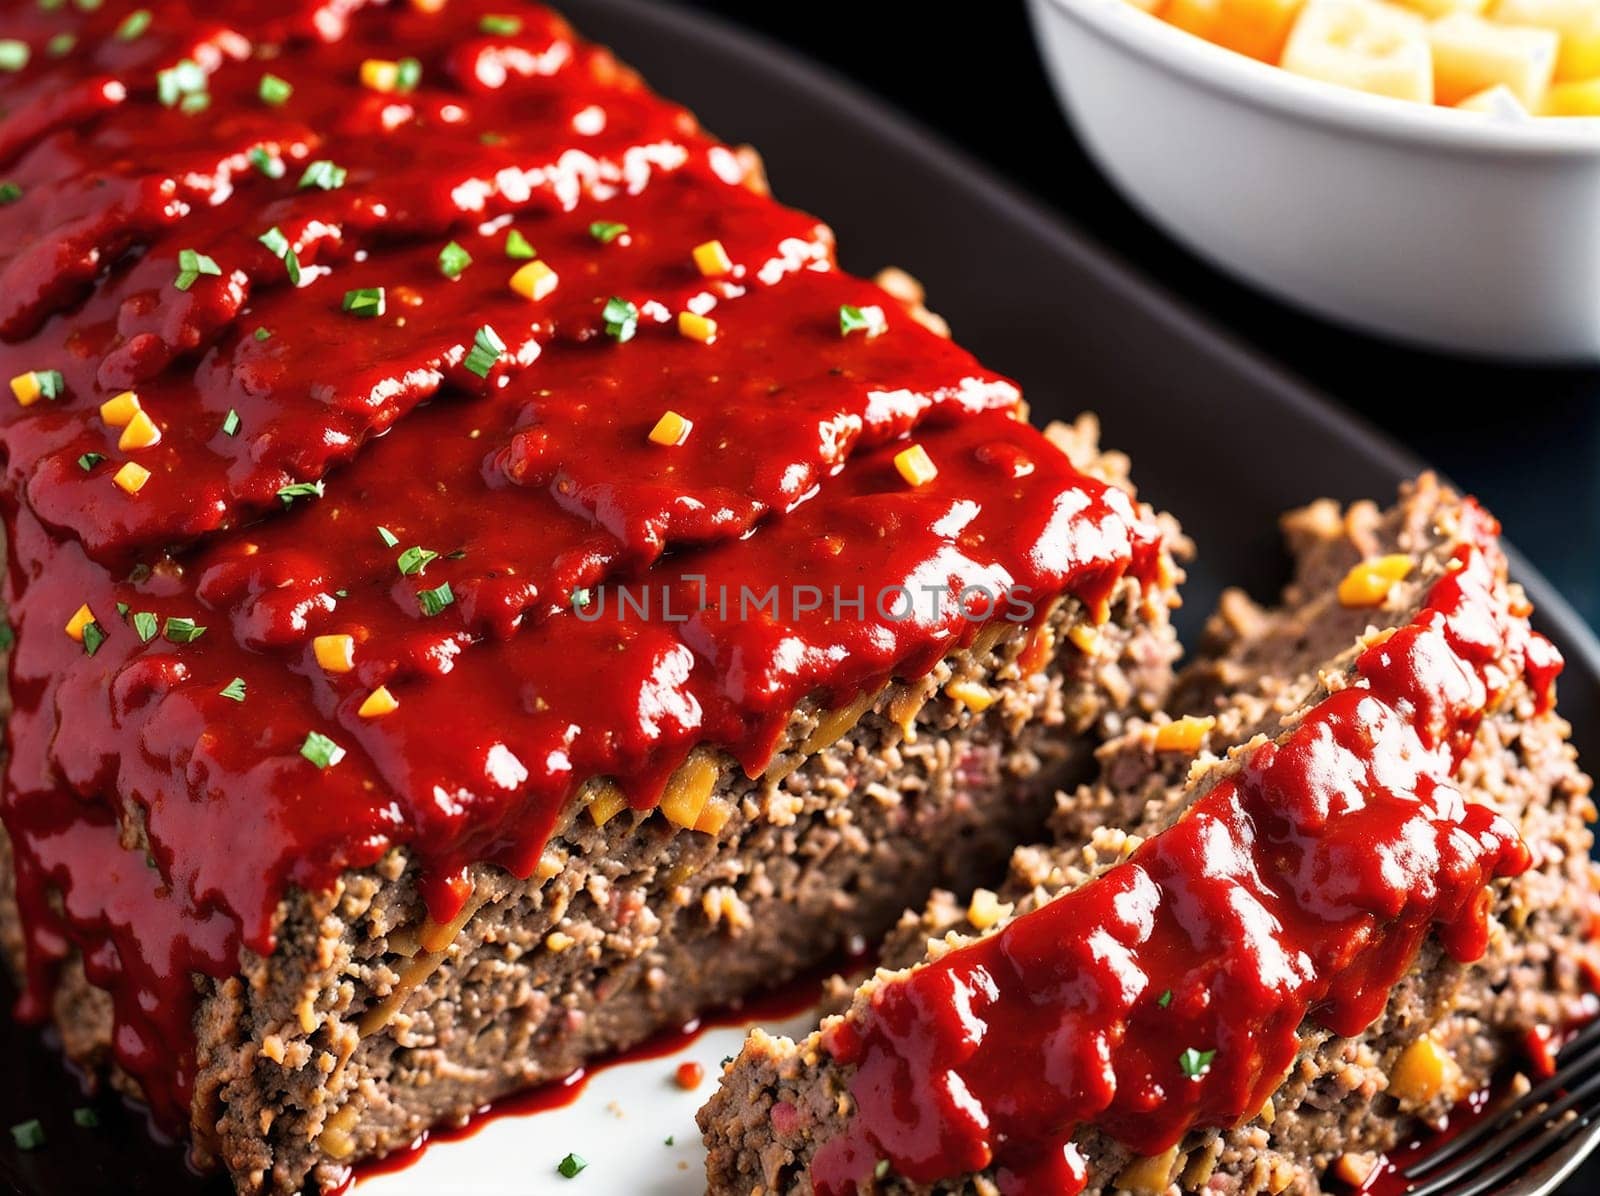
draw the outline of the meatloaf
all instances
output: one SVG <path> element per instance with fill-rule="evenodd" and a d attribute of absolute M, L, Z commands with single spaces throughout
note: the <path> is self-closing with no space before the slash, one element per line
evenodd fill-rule
<path fill-rule="evenodd" d="M 1555 666 L 1548 648 L 1526 632 L 1527 601 L 1506 577 L 1483 512 L 1424 477 L 1390 511 L 1317 503 L 1285 520 L 1298 570 L 1281 606 L 1267 611 L 1232 592 L 1211 622 L 1201 657 L 1180 676 L 1170 715 L 1132 726 L 1100 750 L 1100 777 L 1059 800 L 1052 843 L 1018 849 L 1005 884 L 959 900 L 946 892 L 888 937 L 881 970 L 801 1043 L 754 1033 L 702 1113 L 711 1193 L 959 1192 L 1316 1193 L 1365 1180 L 1378 1153 L 1549 1044 L 1552 1032 L 1592 1013 L 1596 877 L 1590 857 L 1591 788 L 1545 695 Z M 1455 679 L 1459 718 L 1428 710 L 1429 729 L 1366 772 L 1359 747 L 1390 738 L 1384 656 Z M 1205 852 L 1186 861 L 1194 881 L 1152 848 L 1210 819 L 1229 791 L 1261 792 L 1265 810 L 1211 823 Z M 1374 906 L 1354 882 L 1371 859 L 1409 878 Z M 1213 888 L 1240 840 L 1266 880 Z M 1317 958 L 1313 934 L 1358 911 L 1356 932 L 1334 942 L 1345 952 Z M 1130 882 L 1139 874 L 1159 876 L 1182 932 Z M 1181 953 L 1191 933 L 1203 948 L 1177 966 L 1140 957 L 1145 940 Z M 1124 925 L 1095 917 L 1097 889 L 1135 906 Z M 1429 805 L 1425 820 L 1374 832 L 1364 819 Z M 1095 958 L 1113 959 L 1130 996 L 1097 989 Z M 1276 914 L 1280 924 L 1207 914 L 1222 905 Z M 1305 841 L 1328 845 L 1320 868 L 1302 868 Z M 1462 856 L 1440 846 L 1470 831 L 1473 847 Z M 1395 767 L 1422 743 L 1425 767 Z M 1308 977 L 1316 1000 L 1290 999 Z"/>
<path fill-rule="evenodd" d="M 0 415 L 11 711 L 0 813 L 0 940 L 23 988 L 18 1017 L 57 1025 L 70 1055 L 146 1101 L 158 1122 L 249 1192 L 336 1185 L 356 1161 L 407 1145 L 426 1128 L 814 966 L 856 938 L 879 935 L 935 885 L 970 886 L 993 874 L 1015 843 L 1042 835 L 1056 788 L 1088 774 L 1094 748 L 1158 706 L 1170 681 L 1177 530 L 1133 497 L 1122 457 L 1098 452 L 1090 422 L 1047 438 L 1027 424 L 1019 391 L 952 344 L 904 275 L 877 285 L 838 270 L 827 228 L 771 200 L 753 154 L 718 141 L 544 8 L 471 1 L 48 5 L 6 0 L 10 70 L 0 71 L 0 371 L 14 398 Z"/>

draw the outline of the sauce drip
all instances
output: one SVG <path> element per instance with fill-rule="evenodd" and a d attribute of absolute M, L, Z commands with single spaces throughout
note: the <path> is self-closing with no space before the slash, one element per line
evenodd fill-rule
<path fill-rule="evenodd" d="M 1546 704 L 1560 659 L 1520 614 L 1508 613 L 1490 519 L 1480 515 L 1452 570 L 1433 585 L 1416 620 L 1365 648 L 1348 684 L 1323 700 L 1280 740 L 1253 749 L 1237 770 L 1197 797 L 1183 818 L 1090 883 L 877 990 L 861 1015 L 823 1032 L 826 1051 L 854 1070 L 850 1085 L 858 1109 L 847 1131 L 818 1150 L 811 1173 L 819 1194 L 853 1192 L 883 1158 L 895 1172 L 923 1184 L 990 1169 L 1009 1195 L 1080 1192 L 1087 1176 L 1072 1139 L 1086 1126 L 1102 1130 L 1140 1155 L 1160 1155 L 1194 1128 L 1230 1126 L 1255 1116 L 1298 1054 L 1300 1027 L 1308 1018 L 1342 1036 L 1357 1035 L 1376 1018 L 1429 933 L 1458 961 L 1476 960 L 1487 946 L 1487 882 L 1525 871 L 1531 858 L 1514 827 L 1487 807 L 1468 801 L 1449 783 L 1484 715 L 1521 679 Z"/>
<path fill-rule="evenodd" d="M 47 377 L 50 394 L 0 407 L 13 712 L 0 813 L 12 842 L 29 959 L 21 1015 L 45 1018 L 59 967 L 75 952 L 113 1001 L 115 1055 L 169 1129 L 188 1124 L 194 1092 L 196 976 L 231 977 L 243 951 L 272 952 L 282 900 L 405 847 L 432 918 L 447 924 L 469 898 L 469 867 L 489 863 L 526 878 L 583 784 L 604 777 L 648 809 L 693 750 L 711 746 L 759 776 L 800 702 L 839 707 L 895 678 L 917 678 L 993 623 L 1036 624 L 1062 596 L 1100 611 L 1121 579 L 1156 580 L 1160 532 L 1123 491 L 1083 475 L 1020 418 L 1018 389 L 921 325 L 883 290 L 837 270 L 828 229 L 768 198 L 751 163 L 541 7 L 454 0 L 437 13 L 355 0 L 41 7 L 15 0 L 0 5 L 30 61 L 1 77 L 0 378 Z M 131 389 L 160 441 L 130 448 L 100 405 Z M 938 470 L 913 486 L 894 462 L 914 442 Z M 678 445 L 650 439 L 668 411 L 690 426 Z M 513 275 L 537 261 L 557 280 L 514 289 Z M 136 494 L 112 481 L 129 461 L 150 472 Z M 348 636 L 339 668 L 317 653 L 323 636 Z M 62 632 L 81 605 L 95 620 L 82 642 Z M 361 710 L 380 688 L 398 705 L 377 717 Z"/>

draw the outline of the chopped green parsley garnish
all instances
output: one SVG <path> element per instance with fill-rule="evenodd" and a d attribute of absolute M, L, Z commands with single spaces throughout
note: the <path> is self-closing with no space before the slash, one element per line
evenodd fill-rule
<path fill-rule="evenodd" d="M 515 36 L 521 31 L 523 22 L 520 17 L 504 14 L 490 14 L 482 17 L 479 23 L 480 31 L 491 36 Z"/>
<path fill-rule="evenodd" d="M 12 646 L 14 642 L 14 632 L 8 622 L 0 621 L 0 649 L 9 650 Z"/>
<path fill-rule="evenodd" d="M 635 336 L 638 326 L 639 310 L 633 303 L 618 297 L 612 297 L 606 304 L 602 313 L 606 334 L 614 338 L 619 344 L 628 342 Z"/>
<path fill-rule="evenodd" d="M 479 135 L 478 141 L 485 146 L 497 146 L 504 143 L 507 139 L 504 134 L 492 131 L 485 131 Z"/>
<path fill-rule="evenodd" d="M 319 768 L 324 769 L 337 764 L 346 754 L 344 749 L 329 737 L 314 731 L 308 734 L 300 749 L 300 754 Z"/>
<path fill-rule="evenodd" d="M 170 108 L 178 105 L 188 96 L 206 94 L 207 78 L 205 71 L 193 60 L 183 59 L 172 67 L 158 72 L 157 79 L 158 99 L 163 106 Z"/>
<path fill-rule="evenodd" d="M 270 152 L 264 146 L 256 146 L 249 151 L 249 159 L 253 167 L 266 177 L 273 179 L 279 179 L 285 176 L 286 170 L 285 164 L 279 156 Z"/>
<path fill-rule="evenodd" d="M 601 221 L 594 221 L 589 227 L 590 235 L 597 241 L 603 244 L 609 244 L 628 231 L 628 225 L 624 223 Z"/>
<path fill-rule="evenodd" d="M 537 252 L 532 245 L 521 232 L 512 228 L 508 233 L 505 244 L 505 252 L 507 257 L 514 260 L 527 260 L 537 257 Z"/>
<path fill-rule="evenodd" d="M 179 110 L 186 114 L 194 114 L 205 110 L 209 107 L 211 100 L 209 93 L 194 93 L 183 97 L 179 105 Z"/>
<path fill-rule="evenodd" d="M 379 525 L 376 529 L 385 546 L 392 548 L 398 544 L 398 538 L 386 527 Z"/>
<path fill-rule="evenodd" d="M 425 590 L 418 593 L 418 598 L 421 609 L 426 616 L 432 617 L 437 615 L 454 602 L 454 595 L 448 581 L 432 590 Z"/>
<path fill-rule="evenodd" d="M 33 1119 L 10 1126 L 10 1132 L 17 1149 L 24 1151 L 37 1150 L 45 1144 L 45 1135 L 42 1125 L 38 1119 Z"/>
<path fill-rule="evenodd" d="M 8 205 L 17 201 L 22 197 L 23 191 L 20 185 L 12 181 L 0 182 L 0 205 Z"/>
<path fill-rule="evenodd" d="M 152 19 L 152 13 L 147 9 L 137 9 L 128 15 L 121 23 L 115 31 L 115 38 L 124 41 L 131 41 L 140 37 L 149 29 Z"/>
<path fill-rule="evenodd" d="M 1185 1076 L 1191 1079 L 1198 1079 L 1208 1072 L 1217 1052 L 1214 1050 L 1200 1051 L 1190 1047 L 1179 1056 L 1179 1065 Z"/>
<path fill-rule="evenodd" d="M 243 703 L 246 698 L 246 684 L 244 678 L 236 676 L 219 692 L 221 696 L 233 701 Z"/>
<path fill-rule="evenodd" d="M 675 1135 L 669 1135 L 664 1141 L 664 1145 L 671 1147 L 675 1145 Z"/>
<path fill-rule="evenodd" d="M 93 657 L 107 637 L 103 628 L 96 622 L 91 621 L 82 628 L 82 642 L 86 655 Z"/>
<path fill-rule="evenodd" d="M 869 332 L 875 327 L 875 321 L 860 307 L 846 304 L 841 306 L 839 310 L 839 323 L 841 335 L 847 336 L 854 332 L 863 331 Z"/>
<path fill-rule="evenodd" d="M 386 292 L 384 287 L 352 289 L 346 292 L 342 302 L 342 311 L 364 318 L 382 317 L 386 310 Z"/>
<path fill-rule="evenodd" d="M 271 331 L 264 326 L 258 326 L 254 331 L 253 336 L 256 341 L 260 342 L 264 342 L 270 339 L 273 335 Z"/>
<path fill-rule="evenodd" d="M 445 559 L 452 560 L 458 560 L 463 559 L 467 555 L 465 549 L 457 549 L 445 554 Z"/>
<path fill-rule="evenodd" d="M 587 1160 L 575 1153 L 569 1153 L 558 1163 L 557 1170 L 561 1176 L 568 1179 L 574 1178 L 588 1166 Z"/>
<path fill-rule="evenodd" d="M 301 268 L 292 245 L 279 228 L 274 226 L 258 237 L 258 241 L 283 262 L 291 284 L 298 286 L 301 280 Z"/>
<path fill-rule="evenodd" d="M 119 616 L 125 619 L 129 612 L 130 608 L 127 603 L 119 601 L 116 606 Z"/>
<path fill-rule="evenodd" d="M 0 70 L 11 72 L 19 71 L 26 66 L 31 56 L 31 49 L 27 42 L 17 39 L 0 39 Z"/>
<path fill-rule="evenodd" d="M 264 73 L 261 78 L 258 87 L 258 96 L 266 104 L 277 107 L 286 103 L 293 93 L 293 86 L 282 78 L 270 73 Z"/>
<path fill-rule="evenodd" d="M 1164 1009 L 1169 1007 L 1172 1001 L 1172 991 L 1169 989 L 1162 992 L 1162 994 L 1157 998 L 1157 1006 Z"/>
<path fill-rule="evenodd" d="M 438 259 L 439 268 L 442 275 L 450 279 L 457 279 L 472 262 L 471 254 L 455 241 L 450 241 L 440 252 Z"/>
<path fill-rule="evenodd" d="M 82 471 L 89 472 L 98 464 L 106 459 L 103 454 L 92 452 L 86 452 L 79 457 L 77 463 Z"/>
<path fill-rule="evenodd" d="M 439 557 L 439 553 L 415 545 L 402 552 L 396 561 L 401 575 L 419 575 L 424 573 L 427 565 Z"/>
<path fill-rule="evenodd" d="M 506 345 L 491 326 L 483 325 L 477 331 L 474 338 L 474 344 L 465 361 L 465 367 L 479 378 L 486 378 L 491 369 L 505 353 Z"/>
<path fill-rule="evenodd" d="M 347 177 L 347 171 L 330 160 L 317 160 L 308 165 L 299 182 L 298 187 L 304 189 L 315 187 L 325 190 L 334 190 L 343 186 Z"/>
<path fill-rule="evenodd" d="M 235 409 L 230 409 L 221 426 L 221 431 L 228 436 L 235 436 L 240 426 L 240 417 Z"/>
<path fill-rule="evenodd" d="M 75 0 L 76 5 L 81 11 L 88 12 L 98 11 L 102 7 L 104 0 Z"/>
<path fill-rule="evenodd" d="M 64 393 L 65 387 L 64 378 L 59 370 L 50 369 L 33 371 L 36 380 L 40 389 L 40 395 L 46 399 L 52 401 L 58 398 Z"/>
<path fill-rule="evenodd" d="M 397 90 L 403 93 L 413 92 L 420 83 L 422 75 L 422 66 L 419 60 L 413 57 L 407 57 L 399 60 L 397 64 L 396 86 Z"/>
<path fill-rule="evenodd" d="M 96 1110 L 88 1106 L 79 1106 L 74 1109 L 72 1113 L 74 1124 L 81 1128 L 91 1129 L 99 1127 L 100 1121 Z"/>
<path fill-rule="evenodd" d="M 200 638 L 207 629 L 204 625 L 197 625 L 192 619 L 184 617 L 168 617 L 165 622 L 163 632 L 164 638 L 175 644 L 184 644 L 191 643 Z"/>
<path fill-rule="evenodd" d="M 593 596 L 591 590 L 587 588 L 579 588 L 573 590 L 569 596 L 570 606 L 576 610 L 582 610 L 587 608 L 593 600 Z"/>
<path fill-rule="evenodd" d="M 46 44 L 46 52 L 53 57 L 61 57 L 70 53 L 75 47 L 77 43 L 77 38 L 75 34 L 68 32 L 62 32 L 51 37 Z"/>
<path fill-rule="evenodd" d="M 156 637 L 158 630 L 158 620 L 153 612 L 135 612 L 132 617 L 132 626 L 142 642 L 147 643 Z"/>
<path fill-rule="evenodd" d="M 61 10 L 65 5 L 65 0 L 37 0 L 38 6 L 41 11 L 52 12 Z"/>
<path fill-rule="evenodd" d="M 305 482 L 293 483 L 280 488 L 276 493 L 278 498 L 287 506 L 291 506 L 296 499 L 307 497 L 322 497 L 325 491 L 325 485 L 321 480 L 314 482 Z"/>
<path fill-rule="evenodd" d="M 187 248 L 179 251 L 178 260 L 180 271 L 175 280 L 175 287 L 186 292 L 201 275 L 221 276 L 221 269 L 213 259 L 191 248 Z"/>

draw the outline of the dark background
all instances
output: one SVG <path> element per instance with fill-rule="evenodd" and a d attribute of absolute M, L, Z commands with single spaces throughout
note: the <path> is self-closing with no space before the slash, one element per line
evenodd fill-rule
<path fill-rule="evenodd" d="M 1512 368 L 1401 349 L 1296 314 L 1222 277 L 1164 237 L 1118 198 L 1079 149 L 1064 121 L 1035 50 L 1022 0 L 912 3 L 908 0 L 817 0 L 804 4 L 751 0 L 657 0 L 720 15 L 826 64 L 885 99 L 1057 209 L 1067 219 L 1213 318 L 1380 427 L 1485 501 L 1503 521 L 1510 537 L 1597 628 L 1600 623 L 1600 370 Z"/>

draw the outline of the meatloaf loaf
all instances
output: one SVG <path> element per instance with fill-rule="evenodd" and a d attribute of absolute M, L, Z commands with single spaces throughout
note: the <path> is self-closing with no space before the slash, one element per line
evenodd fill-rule
<path fill-rule="evenodd" d="M 71 1057 L 107 1072 L 247 1192 L 336 1185 L 355 1161 L 406 1145 L 428 1127 L 810 967 L 858 936 L 876 936 L 935 885 L 976 884 L 1045 825 L 1052 797 L 1131 716 L 1152 714 L 1170 680 L 1175 531 L 1133 498 L 1120 457 L 1099 454 L 1086 423 L 1051 442 L 1026 423 L 1019 391 L 952 344 L 902 276 L 881 287 L 837 270 L 828 229 L 770 199 L 753 154 L 721 143 L 542 7 L 471 1 L 52 5 L 0 3 L 18 69 L 0 73 L 0 371 L 14 398 L 0 415 L 11 703 L 0 820 L 0 939 L 23 988 L 19 1017 L 58 1025 Z"/>
<path fill-rule="evenodd" d="M 1170 716 L 1135 725 L 1100 750 L 1100 778 L 1060 800 L 1053 843 L 1018 850 L 1005 885 L 958 900 L 946 892 L 889 936 L 880 971 L 802 1043 L 755 1033 L 702 1113 L 711 1193 L 973 1192 L 1314 1193 L 1364 1180 L 1381 1152 L 1547 1042 L 1552 1031 L 1590 1014 L 1596 964 L 1590 787 L 1545 696 L 1555 662 L 1525 627 L 1526 599 L 1504 576 L 1483 512 L 1423 477 L 1391 511 L 1319 503 L 1286 519 L 1298 571 L 1281 607 L 1265 611 L 1233 592 L 1212 621 L 1202 657 L 1181 675 Z M 1459 679 L 1458 717 L 1429 709 L 1431 728 L 1358 766 L 1362 744 L 1391 742 L 1384 656 Z M 1255 815 L 1211 822 L 1203 854 L 1158 853 L 1177 828 L 1207 824 L 1230 790 L 1263 794 Z M 1376 860 L 1406 878 L 1374 905 L 1357 879 Z M 1250 842 L 1258 880 L 1225 885 L 1234 843 Z M 1181 954 L 1190 934 L 1202 946 L 1177 966 L 1140 955 L 1144 941 Z M 1124 923 L 1095 917 L 1097 889 L 1132 905 Z M 1125 993 L 1096 990 L 1095 958 L 1115 960 Z M 1339 919 L 1353 924 L 1333 957 L 1310 948 Z M 1166 896 L 1141 908 L 1133 876 L 1159 876 Z M 1422 805 L 1427 816 L 1374 830 L 1368 818 Z M 1276 916 L 1233 923 L 1213 911 L 1223 906 Z M 1306 841 L 1328 845 L 1320 867 L 1303 866 Z M 1309 979 L 1316 1001 L 1291 996 Z"/>

